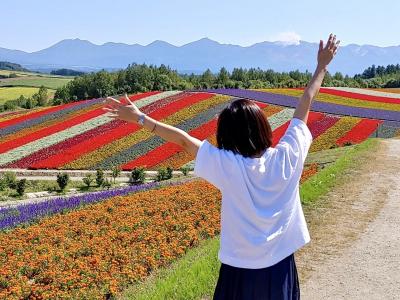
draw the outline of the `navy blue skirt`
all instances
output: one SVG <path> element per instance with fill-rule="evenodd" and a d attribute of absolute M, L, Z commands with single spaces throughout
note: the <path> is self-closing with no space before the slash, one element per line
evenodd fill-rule
<path fill-rule="evenodd" d="M 222 263 L 220 268 L 218 280 L 214 294 L 213 300 L 262 300 L 266 299 L 281 300 L 295 300 L 300 299 L 300 290 L 296 266 L 293 253 L 276 264 L 262 269 L 253 269 L 239 268 L 228 265 Z"/>

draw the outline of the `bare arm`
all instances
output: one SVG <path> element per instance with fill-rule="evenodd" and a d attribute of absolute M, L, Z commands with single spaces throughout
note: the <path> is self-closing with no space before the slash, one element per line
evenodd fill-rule
<path fill-rule="evenodd" d="M 336 36 L 331 34 L 324 48 L 322 39 L 320 42 L 318 54 L 318 64 L 313 76 L 310 82 L 304 90 L 304 94 L 300 97 L 299 102 L 295 111 L 293 118 L 297 118 L 305 122 L 307 122 L 310 109 L 312 101 L 319 91 L 323 80 L 327 71 L 327 67 L 335 55 L 337 51 L 340 41 L 336 41 Z"/>
<path fill-rule="evenodd" d="M 145 115 L 143 126 L 145 128 L 167 141 L 174 143 L 184 148 L 184 150 L 195 156 L 201 143 L 199 139 L 193 137 L 183 130 L 165 123 L 156 120 L 147 115 Z M 123 104 L 118 100 L 108 97 L 105 102 L 107 107 L 103 108 L 105 110 L 111 113 L 109 117 L 122 120 L 129 122 L 138 123 L 139 117 L 142 113 L 135 104 L 130 101 L 127 95 L 124 96 L 130 105 Z"/>

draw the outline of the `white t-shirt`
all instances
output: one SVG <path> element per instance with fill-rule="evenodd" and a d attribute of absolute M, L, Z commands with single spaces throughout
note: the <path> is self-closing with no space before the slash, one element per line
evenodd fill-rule
<path fill-rule="evenodd" d="M 222 263 L 236 267 L 255 269 L 272 266 L 296 251 L 310 241 L 310 237 L 300 201 L 299 190 L 299 182 L 302 172 L 306 156 L 312 142 L 312 136 L 306 124 L 299 119 L 293 117 L 285 134 L 275 148 L 269 147 L 260 158 L 253 158 L 245 157 L 232 151 L 218 148 L 204 139 L 197 153 L 195 161 L 194 174 L 205 179 L 219 189 L 222 195 L 221 214 L 221 237 L 218 258 Z"/>

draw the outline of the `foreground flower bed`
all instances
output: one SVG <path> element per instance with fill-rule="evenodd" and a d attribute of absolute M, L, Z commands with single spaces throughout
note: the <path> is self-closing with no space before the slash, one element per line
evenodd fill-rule
<path fill-rule="evenodd" d="M 153 269 L 167 265 L 173 260 L 183 254 L 188 248 L 196 245 L 200 239 L 212 237 L 219 233 L 220 191 L 203 180 L 194 180 L 181 185 L 164 187 L 157 190 L 150 190 L 123 197 L 119 196 L 66 214 L 60 214 L 44 219 L 37 224 L 26 228 L 17 228 L 8 232 L 0 233 L 0 299 L 57 299 L 62 298 L 87 299 L 101 299 L 114 295 L 128 284 L 147 276 Z"/>
<path fill-rule="evenodd" d="M 9 229 L 16 226 L 33 221 L 39 218 L 74 209 L 76 209 L 82 206 L 99 202 L 115 196 L 122 196 L 133 193 L 148 190 L 167 185 L 176 185 L 184 182 L 188 179 L 183 179 L 179 181 L 173 181 L 165 183 L 163 182 L 154 182 L 133 186 L 97 192 L 95 192 L 69 197 L 59 197 L 40 202 L 36 202 L 10 207 L 0 208 L 0 230 Z"/>

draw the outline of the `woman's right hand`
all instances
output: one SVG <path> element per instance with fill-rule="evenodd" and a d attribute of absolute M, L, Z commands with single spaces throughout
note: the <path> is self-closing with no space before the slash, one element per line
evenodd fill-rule
<path fill-rule="evenodd" d="M 326 68 L 336 54 L 337 53 L 340 41 L 336 41 L 336 35 L 330 34 L 329 38 L 325 46 L 325 48 L 322 40 L 320 40 L 318 55 L 318 66 L 324 68 Z"/>

